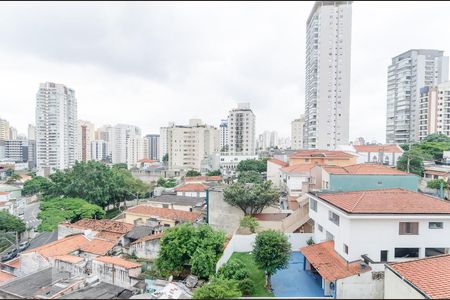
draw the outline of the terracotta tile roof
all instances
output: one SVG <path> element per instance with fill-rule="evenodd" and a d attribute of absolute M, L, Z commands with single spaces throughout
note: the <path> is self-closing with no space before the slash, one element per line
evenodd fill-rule
<path fill-rule="evenodd" d="M 281 168 L 281 171 L 286 173 L 293 174 L 309 174 L 311 169 L 315 166 L 317 165 L 315 164 L 298 164 L 296 165 L 290 166 Z"/>
<path fill-rule="evenodd" d="M 331 166 L 323 165 L 322 167 L 327 173 L 332 174 L 340 174 L 363 175 L 413 175 L 406 172 L 401 171 L 397 169 L 379 164 L 369 163 L 365 163 L 363 164 L 356 164 L 343 167 L 339 166 Z"/>
<path fill-rule="evenodd" d="M 0 272 L 0 283 L 2 283 L 16 278 L 17 277 L 12 274 L 7 272 L 6 272 L 2 270 Z"/>
<path fill-rule="evenodd" d="M 450 298 L 450 255 L 439 255 L 410 261 L 388 264 L 388 268 L 392 269 L 407 280 L 407 282 L 411 284 L 433 299 L 446 299 Z"/>
<path fill-rule="evenodd" d="M 139 160 L 138 163 L 154 163 L 158 161 L 154 160 L 153 160 L 146 158 Z"/>
<path fill-rule="evenodd" d="M 100 232 L 101 231 L 107 231 L 109 232 L 125 234 L 133 229 L 134 226 L 132 224 L 116 221 L 105 219 L 101 220 L 89 219 L 82 219 L 72 224 L 66 223 L 60 225 L 71 227 L 83 229 L 89 229 Z"/>
<path fill-rule="evenodd" d="M 143 237 L 137 240 L 130 244 L 133 244 L 131 245 L 147 241 L 159 239 L 163 236 L 163 233 L 157 233 L 155 234 Z"/>
<path fill-rule="evenodd" d="M 367 266 L 364 270 L 361 271 L 360 262 L 354 262 L 347 264 L 347 262 L 334 251 L 334 241 L 327 241 L 302 248 L 299 249 L 305 257 L 325 280 L 332 281 L 352 276 L 369 271 L 371 267 Z"/>
<path fill-rule="evenodd" d="M 18 256 L 17 258 L 14 259 L 5 263 L 7 265 L 15 268 L 19 268 L 20 264 L 20 260 Z"/>
<path fill-rule="evenodd" d="M 84 244 L 80 247 L 80 251 L 86 252 L 98 255 L 106 255 L 115 245 L 115 243 L 106 240 L 98 239 L 93 239 L 93 240 L 89 242 Z"/>
<path fill-rule="evenodd" d="M 380 152 L 389 153 L 403 153 L 403 149 L 397 145 L 355 145 L 353 146 L 357 152 L 367 152 L 376 153 Z"/>
<path fill-rule="evenodd" d="M 72 255 L 60 255 L 62 256 L 58 256 L 52 257 L 56 260 L 59 260 L 67 262 L 74 264 L 78 263 L 84 260 L 83 258 L 78 256 Z"/>
<path fill-rule="evenodd" d="M 443 171 L 429 170 L 424 170 L 424 173 L 427 174 L 441 176 L 446 176 L 450 173 L 448 172 Z"/>
<path fill-rule="evenodd" d="M 191 177 L 186 177 L 184 178 L 185 182 L 201 182 L 214 181 L 218 181 L 222 180 L 222 176 L 193 176 Z"/>
<path fill-rule="evenodd" d="M 97 238 L 106 240 L 114 242 L 116 242 L 125 234 L 119 233 L 117 233 L 105 231 L 102 231 L 95 235 L 96 239 Z"/>
<path fill-rule="evenodd" d="M 9 192 L 0 192 L 0 195 L 8 195 L 11 193 Z"/>
<path fill-rule="evenodd" d="M 118 257 L 106 256 L 102 256 L 94 259 L 96 261 L 101 262 L 107 264 L 111 264 L 123 267 L 123 268 L 130 269 L 134 268 L 141 267 L 141 264 L 135 263 Z"/>
<path fill-rule="evenodd" d="M 350 154 L 343 151 L 321 150 L 319 149 L 316 149 L 312 150 L 301 150 L 292 154 L 289 158 L 307 158 L 322 157 L 332 159 L 349 159 L 355 157 L 355 155 Z"/>
<path fill-rule="evenodd" d="M 40 254 L 46 258 L 57 256 L 66 255 L 70 253 L 79 249 L 86 243 L 90 242 L 85 236 L 81 234 L 76 235 L 68 236 L 64 238 L 36 248 L 25 251 L 24 253 L 36 252 Z"/>
<path fill-rule="evenodd" d="M 202 192 L 204 191 L 209 187 L 201 183 L 188 183 L 177 187 L 174 189 L 178 192 Z"/>
<path fill-rule="evenodd" d="M 200 218 L 201 214 L 200 213 L 184 211 L 166 208 L 160 208 L 143 205 L 139 205 L 131 208 L 126 211 L 126 213 L 129 213 L 141 215 L 148 217 L 154 217 L 168 219 L 173 220 L 180 219 L 186 221 L 195 221 Z"/>
<path fill-rule="evenodd" d="M 288 166 L 288 163 L 278 159 L 273 158 L 267 161 L 284 167 Z"/>
<path fill-rule="evenodd" d="M 402 189 L 397 188 L 393 189 L 386 189 L 348 192 L 326 193 L 318 193 L 318 197 L 348 213 L 355 213 L 368 214 L 372 213 L 389 214 L 446 214 L 450 213 L 450 203 L 424 194 Z"/>

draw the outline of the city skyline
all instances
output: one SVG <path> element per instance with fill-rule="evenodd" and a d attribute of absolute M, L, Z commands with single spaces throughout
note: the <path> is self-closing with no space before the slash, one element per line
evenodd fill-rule
<path fill-rule="evenodd" d="M 250 102 L 258 120 L 255 131 L 275 130 L 282 136 L 290 136 L 290 122 L 304 113 L 304 89 L 305 25 L 314 2 L 275 4 L 271 3 L 253 5 L 239 4 L 169 5 L 151 4 L 136 4 L 123 8 L 120 4 L 110 7 L 100 4 L 93 4 L 86 8 L 73 4 L 59 4 L 48 10 L 45 5 L 4 4 L 0 20 L 8 24 L 0 29 L 2 52 L 1 57 L 5 64 L 0 73 L 3 84 L 2 103 L 18 105 L 5 105 L 0 116 L 24 134 L 34 118 L 34 106 L 35 92 L 40 83 L 48 81 L 63 84 L 77 91 L 79 118 L 90 121 L 97 125 L 122 123 L 135 125 L 141 128 L 143 133 L 158 133 L 160 127 L 170 122 L 180 123 L 189 118 L 199 118 L 217 127 L 230 109 L 240 102 Z M 386 82 L 387 70 L 392 57 L 414 48 L 438 49 L 449 55 L 450 43 L 436 36 L 445 25 L 445 10 L 439 10 L 441 4 L 434 2 L 408 4 L 392 3 L 389 10 L 377 3 L 354 3 L 352 22 L 352 59 L 350 107 L 350 141 L 361 135 L 369 140 L 385 141 L 386 99 Z M 52 41 L 39 34 L 45 30 L 65 37 L 67 46 L 52 48 Z M 60 12 L 69 9 L 75 10 L 67 23 L 44 22 Z M 434 20 L 420 25 L 413 22 L 428 12 L 433 13 Z M 152 29 L 157 26 L 167 32 L 170 40 Z M 177 18 L 177 25 L 162 22 L 169 16 Z M 211 25 L 205 28 L 195 22 L 200 17 Z M 106 13 L 97 21 L 95 10 L 106 9 Z M 126 44 L 120 41 L 132 29 L 135 35 L 129 37 Z M 81 17 L 87 21 L 82 25 L 74 22 Z M 144 25 L 142 29 L 136 29 L 140 20 Z M 35 17 L 41 20 L 46 15 L 43 22 L 33 22 Z M 234 24 L 224 22 L 232 16 Z M 383 14 L 383 23 L 376 22 Z M 20 17 L 28 14 L 27 20 Z M 133 49 L 140 45 L 139 52 Z M 79 35 L 88 32 L 84 38 Z"/>

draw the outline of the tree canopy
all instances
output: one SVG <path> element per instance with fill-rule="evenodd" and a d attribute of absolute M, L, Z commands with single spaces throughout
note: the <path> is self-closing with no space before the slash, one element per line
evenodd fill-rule
<path fill-rule="evenodd" d="M 221 172 L 219 168 L 218 170 L 213 170 L 208 172 L 207 175 L 208 176 L 221 176 Z"/>
<path fill-rule="evenodd" d="M 186 174 L 185 176 L 188 177 L 192 177 L 201 176 L 201 173 L 195 170 L 189 170 Z"/>
<path fill-rule="evenodd" d="M 443 189 L 448 189 L 448 182 L 443 179 L 434 179 L 427 182 L 427 187 L 429 188 L 436 189 L 440 189 L 442 183 Z"/>
<path fill-rule="evenodd" d="M 257 183 L 259 184 L 263 182 L 264 180 L 261 175 L 261 174 L 256 171 L 242 171 L 244 172 L 240 172 L 238 176 L 238 182 L 241 183 Z"/>
<path fill-rule="evenodd" d="M 256 229 L 259 225 L 256 218 L 255 218 L 251 216 L 247 215 L 243 217 L 243 218 L 240 222 L 240 226 L 246 228 L 250 228 L 248 229 L 252 232 L 250 233 L 255 233 Z"/>
<path fill-rule="evenodd" d="M 16 232 L 21 233 L 25 231 L 26 230 L 26 226 L 24 222 L 19 218 L 8 213 L 7 211 L 1 210 L 0 213 L 0 231 L 9 232 Z"/>
<path fill-rule="evenodd" d="M 64 221 L 76 222 L 81 219 L 88 218 L 102 219 L 105 215 L 105 213 L 103 209 L 97 205 L 91 204 L 84 200 L 79 198 L 52 198 L 41 202 L 40 207 L 41 211 L 38 215 L 38 219 L 42 221 L 38 227 L 38 231 L 45 231 L 50 232 L 56 229 L 58 224 Z"/>
<path fill-rule="evenodd" d="M 160 241 L 160 249 L 156 263 L 159 270 L 163 272 L 167 272 L 177 276 L 186 270 L 192 269 L 193 274 L 197 275 L 202 278 L 207 278 L 215 272 L 215 265 L 220 257 L 224 249 L 225 233 L 220 231 L 213 230 L 210 226 L 205 224 L 198 226 L 194 226 L 188 222 L 181 225 L 167 229 Z"/>
<path fill-rule="evenodd" d="M 238 282 L 238 287 L 243 295 L 249 295 L 253 292 L 254 288 L 254 284 L 250 277 L 250 274 L 246 266 L 242 261 L 238 260 L 230 260 L 220 268 L 215 276 L 226 279 L 235 280 Z"/>
<path fill-rule="evenodd" d="M 267 159 L 247 159 L 249 160 L 244 160 L 240 161 L 238 165 L 236 170 L 239 172 L 250 171 L 255 171 L 259 173 L 266 172 L 267 170 Z"/>
<path fill-rule="evenodd" d="M 260 213 L 266 207 L 277 204 L 279 200 L 279 191 L 272 187 L 272 183 L 270 181 L 266 181 L 259 184 L 252 184 L 234 183 L 228 186 L 224 190 L 224 200 L 231 205 L 239 208 L 243 211 L 245 215 L 249 215 L 253 216 Z"/>
<path fill-rule="evenodd" d="M 22 190 L 22 194 L 25 195 L 29 195 L 38 194 L 36 193 L 47 191 L 51 183 L 47 178 L 40 176 L 35 176 L 25 182 Z"/>
<path fill-rule="evenodd" d="M 423 161 L 425 160 L 429 160 L 433 158 L 433 156 L 422 149 L 418 148 L 412 148 L 404 152 L 402 156 L 398 159 L 397 164 L 397 169 L 407 172 L 408 170 L 408 159 L 409 161 L 409 172 L 421 176 L 423 172 L 424 168 Z"/>
<path fill-rule="evenodd" d="M 287 268 L 291 251 L 291 246 L 286 235 L 284 233 L 272 230 L 268 230 L 257 234 L 253 250 L 253 253 L 256 265 L 262 270 L 266 272 L 268 285 L 270 285 L 270 278 L 277 270 Z"/>
<path fill-rule="evenodd" d="M 157 182 L 157 185 L 163 187 L 168 188 L 172 188 L 176 186 L 177 184 L 176 179 L 174 178 L 165 179 L 162 177 L 160 177 Z"/>
<path fill-rule="evenodd" d="M 235 280 L 226 279 L 217 277 L 218 278 L 214 277 L 210 282 L 195 290 L 193 297 L 195 299 L 224 299 L 237 298 L 243 296 L 238 287 L 238 282 Z"/>

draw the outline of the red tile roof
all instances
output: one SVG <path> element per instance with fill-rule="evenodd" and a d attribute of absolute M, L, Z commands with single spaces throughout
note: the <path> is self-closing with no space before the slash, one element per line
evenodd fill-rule
<path fill-rule="evenodd" d="M 141 215 L 148 217 L 154 217 L 168 219 L 173 220 L 180 219 L 186 221 L 195 221 L 200 218 L 201 214 L 202 213 L 184 211 L 166 208 L 160 208 L 143 205 L 139 205 L 131 208 L 126 211 L 126 213 L 129 213 Z"/>
<path fill-rule="evenodd" d="M 192 182 L 196 181 L 201 182 L 215 181 L 219 181 L 222 180 L 222 176 L 193 176 L 191 177 L 186 177 L 184 178 L 185 182 Z"/>
<path fill-rule="evenodd" d="M 123 258 L 108 256 L 102 256 L 94 259 L 96 261 L 101 262 L 107 264 L 111 264 L 123 267 L 123 268 L 130 269 L 134 268 L 141 267 L 141 264 L 136 263 L 122 259 Z"/>
<path fill-rule="evenodd" d="M 0 192 L 0 195 L 8 195 L 11 193 L 9 192 Z"/>
<path fill-rule="evenodd" d="M 2 270 L 0 272 L 0 283 L 4 283 L 3 282 L 9 281 L 16 278 L 17 277 L 12 274 L 7 272 L 6 272 Z"/>
<path fill-rule="evenodd" d="M 445 176 L 449 174 L 449 172 L 442 171 L 430 170 L 424 170 L 424 173 L 427 174 L 441 176 Z"/>
<path fill-rule="evenodd" d="M 19 268 L 20 264 L 20 260 L 19 257 L 16 257 L 16 258 L 7 262 L 5 262 L 5 264 L 14 268 Z"/>
<path fill-rule="evenodd" d="M 281 171 L 292 174 L 309 174 L 311 169 L 315 166 L 317 165 L 315 164 L 299 164 L 291 166 L 281 168 Z"/>
<path fill-rule="evenodd" d="M 157 233 L 147 236 L 143 237 L 131 243 L 132 245 L 135 244 L 147 241 L 159 239 L 163 236 L 163 233 Z"/>
<path fill-rule="evenodd" d="M 95 235 L 96 239 L 97 238 L 110 241 L 113 242 L 117 242 L 123 235 L 124 234 L 111 232 L 106 231 L 102 231 Z"/>
<path fill-rule="evenodd" d="M 115 243 L 106 240 L 98 239 L 93 239 L 93 240 L 87 243 L 83 244 L 80 248 L 81 251 L 90 253 L 98 255 L 106 255 L 115 245 Z"/>
<path fill-rule="evenodd" d="M 132 230 L 134 226 L 132 224 L 116 221 L 106 219 L 102 220 L 88 219 L 82 219 L 72 224 L 66 223 L 60 225 L 76 228 L 83 229 L 89 229 L 100 232 L 101 231 L 107 231 L 109 232 L 125 234 Z"/>
<path fill-rule="evenodd" d="M 350 154 L 343 151 L 321 150 L 319 149 L 316 149 L 312 150 L 301 150 L 292 154 L 289 158 L 309 158 L 322 157 L 332 159 L 349 159 L 355 157 L 355 155 Z"/>
<path fill-rule="evenodd" d="M 397 145 L 355 145 L 353 146 L 357 152 L 367 152 L 376 153 L 380 152 L 389 153 L 403 153 L 403 149 Z"/>
<path fill-rule="evenodd" d="M 149 158 L 146 158 L 139 160 L 138 163 L 154 163 L 159 161 L 148 159 Z"/>
<path fill-rule="evenodd" d="M 288 166 L 288 163 L 278 159 L 273 158 L 267 161 L 284 167 Z"/>
<path fill-rule="evenodd" d="M 379 164 L 369 163 L 365 163 L 363 164 L 359 164 L 351 165 L 343 167 L 339 166 L 329 166 L 325 165 L 321 166 L 327 173 L 332 174 L 340 174 L 363 175 L 412 175 L 412 174 L 398 170 L 398 169 L 393 168 Z"/>
<path fill-rule="evenodd" d="M 25 251 L 24 253 L 36 252 L 40 254 L 46 258 L 64 255 L 70 254 L 70 253 L 79 249 L 85 244 L 90 241 L 82 234 L 78 234 L 76 235 L 68 236 L 64 238 L 42 246 L 32 249 Z"/>
<path fill-rule="evenodd" d="M 74 264 L 78 263 L 84 260 L 83 258 L 78 256 L 72 255 L 63 255 L 59 256 L 55 256 L 54 258 L 55 260 L 59 260 L 67 262 Z"/>
<path fill-rule="evenodd" d="M 200 183 L 189 183 L 176 187 L 175 191 L 176 190 L 178 192 L 202 192 L 204 191 L 209 187 L 205 185 Z"/>
<path fill-rule="evenodd" d="M 352 276 L 369 271 L 371 267 L 367 266 L 364 270 L 361 269 L 359 261 L 350 263 L 348 263 L 334 251 L 334 241 L 328 241 L 300 248 L 300 250 L 305 257 L 325 280 L 332 281 Z"/>
<path fill-rule="evenodd" d="M 392 214 L 446 214 L 450 213 L 450 203 L 427 195 L 402 189 L 397 188 L 393 189 L 387 189 L 331 193 L 319 193 L 318 197 L 344 211 L 348 213 L 358 213 L 365 214 L 369 213 Z"/>
<path fill-rule="evenodd" d="M 439 255 L 405 262 L 393 263 L 388 264 L 388 268 L 392 269 L 405 279 L 411 284 L 433 299 L 446 299 L 450 298 L 450 255 Z"/>

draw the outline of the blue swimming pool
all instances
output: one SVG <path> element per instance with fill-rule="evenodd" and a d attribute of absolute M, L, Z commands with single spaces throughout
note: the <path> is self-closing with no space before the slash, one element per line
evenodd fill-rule
<path fill-rule="evenodd" d="M 303 270 L 304 256 L 299 252 L 292 252 L 290 259 L 288 268 L 276 272 L 272 277 L 272 284 L 273 292 L 276 297 L 324 297 L 323 291 L 321 287 L 321 277 L 310 272 Z"/>

